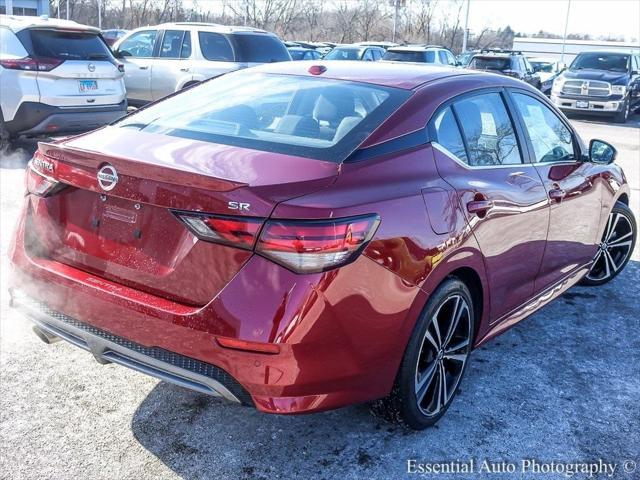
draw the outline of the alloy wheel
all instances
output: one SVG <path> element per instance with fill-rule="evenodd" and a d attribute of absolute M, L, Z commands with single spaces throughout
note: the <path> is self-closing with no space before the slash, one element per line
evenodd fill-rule
<path fill-rule="evenodd" d="M 611 277 L 615 276 L 620 269 L 624 266 L 627 259 L 631 252 L 634 239 L 634 231 L 632 226 L 627 217 L 620 213 L 614 211 L 610 213 L 602 240 L 599 244 L 598 250 L 595 256 L 590 270 L 586 276 L 589 280 L 600 282 L 604 281 Z"/>
<path fill-rule="evenodd" d="M 415 389 L 417 405 L 419 409 L 424 415 L 432 417 L 438 415 L 448 403 L 453 395 L 462 376 L 471 347 L 471 316 L 469 306 L 464 298 L 459 295 L 450 295 L 440 306 L 431 319 L 422 342 L 416 365 L 415 382 Z"/>

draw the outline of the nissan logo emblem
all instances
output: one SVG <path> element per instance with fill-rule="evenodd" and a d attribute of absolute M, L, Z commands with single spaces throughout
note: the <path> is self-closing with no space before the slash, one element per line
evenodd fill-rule
<path fill-rule="evenodd" d="M 89 63 L 87 66 L 87 67 L 89 71 L 90 72 L 94 72 L 96 67 L 95 66 L 93 63 Z"/>
<path fill-rule="evenodd" d="M 103 190 L 108 191 L 112 190 L 116 185 L 118 181 L 118 175 L 116 169 L 111 165 L 107 164 L 100 168 L 97 173 L 97 177 L 98 183 Z"/>

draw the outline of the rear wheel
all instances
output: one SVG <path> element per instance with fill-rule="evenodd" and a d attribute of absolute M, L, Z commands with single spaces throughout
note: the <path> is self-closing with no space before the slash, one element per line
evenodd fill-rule
<path fill-rule="evenodd" d="M 413 429 L 422 429 L 434 425 L 447 411 L 457 391 L 465 370 L 472 346 L 475 320 L 471 296 L 466 286 L 457 278 L 450 278 L 441 284 L 432 295 L 416 325 L 404 355 L 391 396 L 374 403 L 372 407 L 373 413 L 389 420 L 403 423 Z"/>
<path fill-rule="evenodd" d="M 10 139 L 11 141 L 10 135 L 8 131 L 5 126 L 4 119 L 0 111 L 0 151 L 7 149 L 10 145 Z"/>
<path fill-rule="evenodd" d="M 636 223 L 631 209 L 621 202 L 617 202 L 608 217 L 607 223 L 589 272 L 583 279 L 581 283 L 585 285 L 601 285 L 610 281 L 618 275 L 626 265 L 630 258 L 634 248 L 636 239 Z"/>

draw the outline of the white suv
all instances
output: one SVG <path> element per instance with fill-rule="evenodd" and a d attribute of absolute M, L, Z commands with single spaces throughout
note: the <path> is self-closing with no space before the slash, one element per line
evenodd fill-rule
<path fill-rule="evenodd" d="M 389 47 L 382 59 L 384 61 L 424 63 L 443 66 L 458 66 L 459 64 L 451 51 L 447 48 L 435 45 L 410 45 L 406 46 Z"/>
<path fill-rule="evenodd" d="M 263 63 L 291 60 L 290 54 L 281 40 L 274 34 L 256 28 L 225 26 L 215 24 L 181 22 L 163 24 L 156 26 L 138 28 L 119 40 L 114 46 L 114 52 L 117 58 L 125 64 L 125 82 L 129 104 L 138 106 L 194 85 L 202 81 L 236 70 Z"/>
<path fill-rule="evenodd" d="M 0 15 L 0 137 L 3 143 L 18 135 L 36 136 L 46 134 L 72 133 L 90 130 L 104 125 L 124 115 L 127 108 L 122 65 L 117 62 L 101 37 L 99 30 L 72 22 L 38 17 L 24 17 Z"/>

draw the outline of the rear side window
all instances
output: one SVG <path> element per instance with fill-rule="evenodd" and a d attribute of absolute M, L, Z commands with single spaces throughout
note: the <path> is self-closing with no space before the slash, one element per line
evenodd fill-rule
<path fill-rule="evenodd" d="M 380 86 L 315 78 L 254 73 L 248 69 L 225 75 L 150 106 L 117 123 L 120 128 L 133 128 L 146 132 L 173 136 L 324 160 L 342 162 L 383 120 L 411 95 L 408 91 Z"/>
<path fill-rule="evenodd" d="M 31 46 L 32 56 L 52 58 L 63 60 L 94 60 L 111 59 L 112 56 L 108 47 L 98 35 L 93 33 L 60 31 L 39 29 L 28 30 L 28 39 Z"/>
<path fill-rule="evenodd" d="M 201 52 L 204 58 L 211 61 L 225 61 L 230 62 L 234 61 L 234 56 L 232 48 L 229 42 L 225 36 L 221 34 L 210 32 L 201 32 L 198 32 L 198 34 Z"/>
<path fill-rule="evenodd" d="M 285 46 L 278 38 L 271 35 L 261 34 L 235 34 L 230 36 L 231 41 L 237 54 L 237 61 L 251 63 L 267 63 L 283 61 L 290 61 L 290 56 Z"/>
<path fill-rule="evenodd" d="M 6 58 L 22 58 L 27 57 L 28 53 L 16 35 L 11 31 L 8 28 L 0 27 L 0 53 Z"/>
<path fill-rule="evenodd" d="M 469 162 L 467 157 L 463 140 L 451 108 L 449 107 L 442 111 L 435 119 L 433 124 L 436 134 L 436 139 L 437 143 L 461 160 L 468 164 Z"/>
<path fill-rule="evenodd" d="M 460 120 L 462 131 L 467 145 L 468 163 L 473 166 L 484 166 L 518 164 L 522 163 L 517 141 L 513 126 L 501 96 L 497 93 L 488 93 L 461 100 L 453 105 L 457 116 Z"/>
<path fill-rule="evenodd" d="M 160 57 L 165 58 L 179 58 L 180 56 L 181 49 L 184 35 L 185 31 L 173 30 L 167 30 L 164 34 L 162 41 L 160 53 Z"/>

